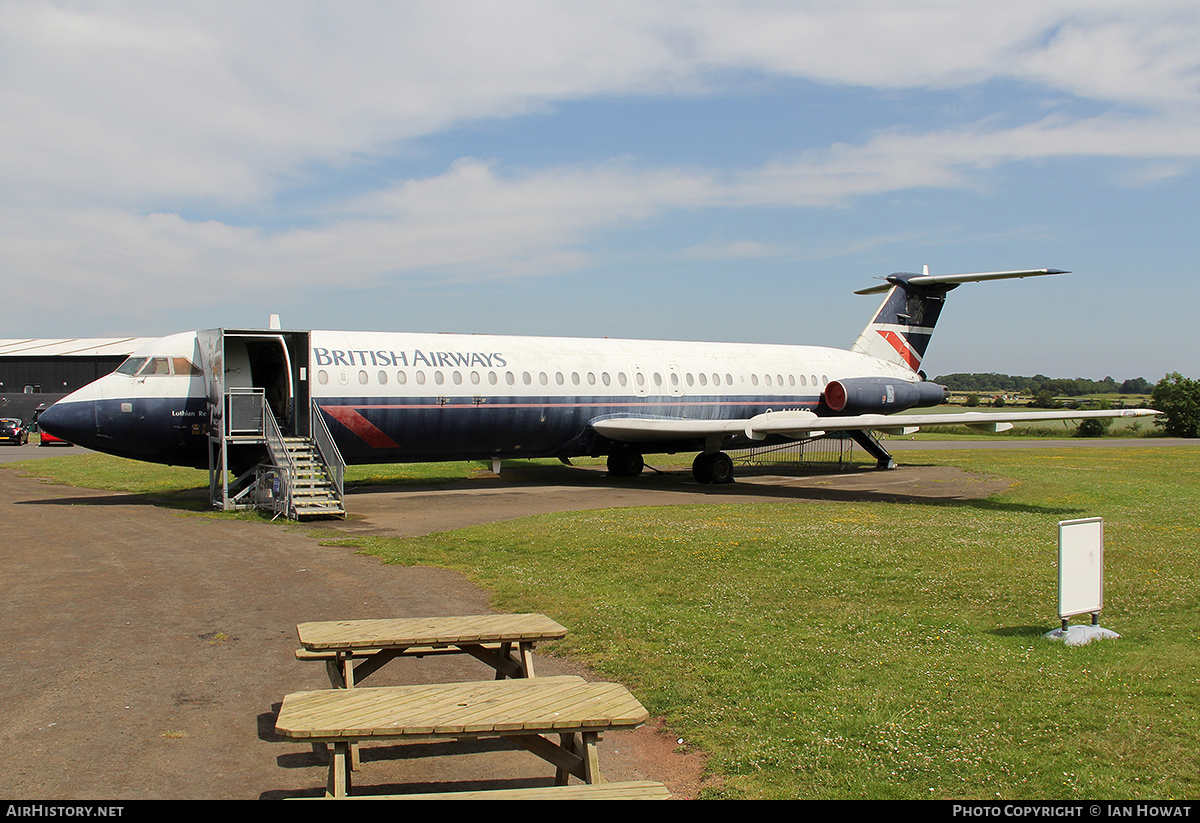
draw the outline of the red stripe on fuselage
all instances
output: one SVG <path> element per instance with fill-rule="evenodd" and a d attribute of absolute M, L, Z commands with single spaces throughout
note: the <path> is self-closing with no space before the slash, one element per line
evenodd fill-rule
<path fill-rule="evenodd" d="M 320 408 L 362 439 L 373 448 L 397 448 L 400 446 L 359 413 L 355 408 L 348 406 L 324 406 Z"/>

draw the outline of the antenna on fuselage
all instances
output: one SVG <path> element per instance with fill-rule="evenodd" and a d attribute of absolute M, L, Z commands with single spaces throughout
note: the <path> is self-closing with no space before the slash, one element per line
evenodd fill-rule
<path fill-rule="evenodd" d="M 279 315 L 272 313 L 269 317 L 269 329 L 274 330 L 279 330 L 282 328 Z"/>

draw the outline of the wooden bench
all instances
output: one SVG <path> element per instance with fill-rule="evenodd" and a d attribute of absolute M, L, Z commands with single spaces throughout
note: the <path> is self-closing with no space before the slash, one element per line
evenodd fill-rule
<path fill-rule="evenodd" d="M 293 798 L 300 799 L 385 800 L 669 800 L 672 796 L 667 787 L 660 783 L 649 781 L 628 781 L 622 782 L 490 790 L 390 795 L 364 795 L 341 798 Z"/>
<path fill-rule="evenodd" d="M 496 679 L 535 677 L 532 652 L 538 642 L 561 639 L 568 630 L 542 614 L 496 614 L 491 615 L 312 622 L 299 624 L 297 628 L 302 648 L 295 653 L 300 660 L 324 661 L 333 688 L 351 688 L 390 661 L 402 656 L 417 657 L 439 654 L 468 654 L 491 666 L 496 671 Z"/>
<path fill-rule="evenodd" d="M 584 681 L 574 676 L 302 692 L 286 695 L 280 710 L 275 731 L 285 738 L 333 744 L 326 789 L 328 796 L 347 796 L 351 783 L 350 746 L 366 740 L 398 742 L 444 739 L 506 738 L 556 766 L 556 785 L 566 785 L 571 774 L 588 784 L 600 783 L 597 744 L 605 730 L 635 727 L 649 719 L 646 709 L 620 684 Z"/>

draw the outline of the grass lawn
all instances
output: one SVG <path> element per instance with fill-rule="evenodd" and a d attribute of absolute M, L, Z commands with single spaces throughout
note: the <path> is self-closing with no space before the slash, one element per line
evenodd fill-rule
<path fill-rule="evenodd" d="M 572 630 L 553 651 L 585 659 L 604 676 L 621 681 L 688 743 L 710 754 L 710 770 L 724 781 L 711 796 L 738 797 L 1057 799 L 1175 799 L 1200 797 L 1200 556 L 1200 446 L 1161 448 L 905 452 L 903 463 L 947 463 L 1019 481 L 1010 491 L 983 501 L 936 504 L 850 503 L 800 500 L 744 505 L 637 508 L 551 514 L 417 538 L 356 538 L 352 544 L 391 563 L 440 565 L 461 570 L 492 593 L 498 610 L 545 612 Z M 1074 649 L 1042 639 L 1056 625 L 1056 526 L 1059 519 L 1105 517 L 1105 605 L 1101 623 L 1123 637 Z M 476 470 L 472 464 L 426 469 L 437 479 Z M 24 467 L 41 475 L 45 460 Z"/>
<path fill-rule="evenodd" d="M 1200 448 L 1065 450 L 905 455 L 908 462 L 949 463 L 1021 480 L 1014 490 L 984 502 L 937 505 L 803 501 L 746 505 L 624 509 L 547 515 L 413 539 L 358 539 L 354 544 L 393 563 L 429 563 L 459 569 L 495 593 L 497 609 L 545 612 L 572 629 L 558 652 L 584 658 L 604 675 L 625 683 L 691 745 L 707 751 L 727 797 L 1020 798 L 1193 798 L 1200 794 L 1196 755 L 1200 742 L 1200 560 L 1197 556 Z M 1102 623 L 1123 638 L 1073 649 L 1041 638 L 1056 625 L 1056 528 L 1058 520 L 1101 515 L 1106 521 L 1106 593 Z"/>

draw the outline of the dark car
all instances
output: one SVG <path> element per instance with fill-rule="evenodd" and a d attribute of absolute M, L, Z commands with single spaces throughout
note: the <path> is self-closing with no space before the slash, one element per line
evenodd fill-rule
<path fill-rule="evenodd" d="M 29 430 L 25 424 L 19 419 L 13 418 L 0 419 L 0 443 L 10 443 L 16 445 L 23 445 L 29 442 Z"/>

